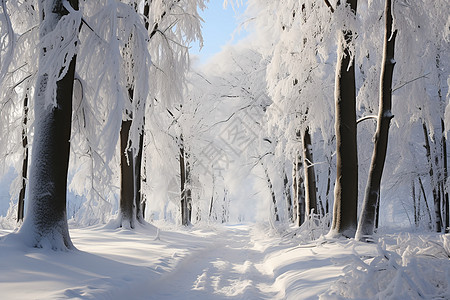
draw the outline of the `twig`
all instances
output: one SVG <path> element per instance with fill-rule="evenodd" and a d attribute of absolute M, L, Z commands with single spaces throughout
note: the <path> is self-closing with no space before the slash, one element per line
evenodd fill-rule
<path fill-rule="evenodd" d="M 428 74 L 425 74 L 414 79 L 408 81 L 393 89 L 392 88 L 392 93 L 408 84 L 413 82 L 419 79 L 423 78 L 427 78 L 426 76 L 430 74 L 431 73 L 426 73 Z"/>

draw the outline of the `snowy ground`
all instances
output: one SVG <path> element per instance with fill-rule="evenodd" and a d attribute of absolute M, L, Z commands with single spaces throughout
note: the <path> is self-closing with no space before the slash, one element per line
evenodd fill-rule
<path fill-rule="evenodd" d="M 314 242 L 300 244 L 300 237 L 292 233 L 270 230 L 267 226 L 257 225 L 198 226 L 188 229 L 160 225 L 161 231 L 149 225 L 134 231 L 107 228 L 109 227 L 71 228 L 71 238 L 79 251 L 57 252 L 49 250 L 24 248 L 13 236 L 7 237 L 8 231 L 0 229 L 0 299 L 278 299 L 344 299 L 348 298 L 367 299 L 450 299 L 450 235 L 386 234 L 376 244 L 366 244 L 348 240 L 327 240 L 323 237 Z"/>

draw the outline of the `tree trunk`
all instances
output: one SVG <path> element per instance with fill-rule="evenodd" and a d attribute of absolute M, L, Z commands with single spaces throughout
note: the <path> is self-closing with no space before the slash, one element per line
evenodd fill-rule
<path fill-rule="evenodd" d="M 291 222 L 293 222 L 293 209 L 291 193 L 289 182 L 285 169 L 283 169 L 283 173 L 284 177 L 283 181 L 284 187 L 284 193 L 286 200 L 287 210 L 288 220 Z"/>
<path fill-rule="evenodd" d="M 28 140 L 27 133 L 28 111 L 28 94 L 26 94 L 24 100 L 23 113 L 24 111 L 23 119 L 22 140 L 22 144 L 24 153 L 22 167 L 22 184 L 21 189 L 19 193 L 18 203 L 18 207 L 17 222 L 23 221 L 24 215 L 24 203 L 26 188 L 27 175 L 28 163 Z"/>
<path fill-rule="evenodd" d="M 420 187 L 422 192 L 423 198 L 424 196 L 424 201 L 426 208 L 429 220 L 428 226 L 430 230 L 432 227 L 432 220 L 431 211 L 429 207 L 425 191 L 423 184 L 423 183 L 420 177 L 418 178 Z"/>
<path fill-rule="evenodd" d="M 419 224 L 419 216 L 418 211 L 419 211 L 418 207 L 419 203 L 416 199 L 416 191 L 414 178 L 411 182 L 411 189 L 413 202 L 414 216 L 414 223 L 416 228 L 418 228 Z"/>
<path fill-rule="evenodd" d="M 186 197 L 187 211 L 187 215 L 188 223 L 191 224 L 192 220 L 192 177 L 190 163 L 189 155 L 186 151 L 186 149 L 184 149 L 185 155 L 185 161 L 186 167 L 185 166 L 186 175 L 186 180 L 185 191 Z"/>
<path fill-rule="evenodd" d="M 133 155 L 132 150 L 128 147 L 129 133 L 132 121 L 130 120 L 122 121 L 120 133 L 120 143 L 121 165 L 121 177 L 120 200 L 120 216 L 121 220 L 120 226 L 126 228 L 131 229 L 135 227 L 135 202 L 134 204 L 135 190 L 134 172 L 133 163 Z"/>
<path fill-rule="evenodd" d="M 423 121 L 423 130 L 425 143 L 426 155 L 429 166 L 429 171 L 430 179 L 432 187 L 432 191 L 434 203 L 435 215 L 435 232 L 441 232 L 442 222 L 441 223 L 440 204 L 440 196 L 438 190 L 438 184 L 434 172 L 433 163 L 431 155 L 431 148 L 428 136 L 428 130 L 426 125 Z"/>
<path fill-rule="evenodd" d="M 304 164 L 305 184 L 305 213 L 308 218 L 312 212 L 318 214 L 316 194 L 316 181 L 313 160 L 311 137 L 309 132 L 309 128 L 306 128 L 303 135 L 303 160 Z"/>
<path fill-rule="evenodd" d="M 189 223 L 188 202 L 186 190 L 186 172 L 185 155 L 183 137 L 181 134 L 180 139 L 180 147 L 179 151 L 180 151 L 179 157 L 180 169 L 180 181 L 181 203 L 181 211 L 182 225 L 187 226 L 191 223 Z"/>
<path fill-rule="evenodd" d="M 279 222 L 278 221 L 280 220 L 279 217 L 277 204 L 275 194 L 273 187 L 267 168 L 263 165 L 261 164 L 264 170 L 265 176 L 266 176 L 267 184 L 271 194 L 272 202 L 274 206 L 274 213 L 275 221 Z"/>
<path fill-rule="evenodd" d="M 135 196 L 136 216 L 136 220 L 143 224 L 144 218 L 144 209 L 143 198 L 141 190 L 142 186 L 141 181 L 142 183 L 142 165 L 143 147 L 143 143 L 144 133 L 142 129 L 139 139 L 139 143 L 136 157 L 134 159 L 134 169 L 135 191 Z"/>
<path fill-rule="evenodd" d="M 444 121 L 441 117 L 442 140 L 442 146 L 443 168 L 443 172 L 442 187 L 444 195 L 443 199 L 444 203 L 445 226 L 445 233 L 448 233 L 450 228 L 449 219 L 449 195 L 447 190 L 445 187 L 446 183 L 447 185 L 448 175 L 448 170 L 447 149 L 447 143 L 446 139 L 445 134 L 444 135 L 445 129 Z"/>
<path fill-rule="evenodd" d="M 67 175 L 69 160 L 71 131 L 73 86 L 76 62 L 76 56 L 72 56 L 66 74 L 56 82 L 55 105 L 48 105 L 50 99 L 46 99 L 46 90 L 52 87 L 48 86 L 49 74 L 39 74 L 35 91 L 35 128 L 33 144 L 33 152 L 30 170 L 29 185 L 28 215 L 25 219 L 21 231 L 26 236 L 29 244 L 35 247 L 48 247 L 54 250 L 74 249 L 74 247 L 69 236 L 66 207 Z M 41 39 L 54 31 L 57 24 L 63 16 L 69 14 L 63 6 L 63 0 L 40 0 L 41 29 L 40 34 Z M 41 49 L 39 67 L 47 58 L 47 49 Z M 78 0 L 69 0 L 69 4 L 78 11 Z"/>
<path fill-rule="evenodd" d="M 353 237 L 356 231 L 357 219 L 358 189 L 358 168 L 356 128 L 356 97 L 355 76 L 354 61 L 351 57 L 349 46 L 353 39 L 353 33 L 349 30 L 340 33 L 338 48 L 338 57 L 336 69 L 335 90 L 335 96 L 336 116 L 335 120 L 336 140 L 337 147 L 336 152 L 337 175 L 335 189 L 335 198 L 333 212 L 333 220 L 330 232 L 334 235 L 342 235 L 348 237 Z M 349 3 L 352 10 L 356 15 L 357 4 L 357 0 L 348 0 L 343 3 Z"/>
<path fill-rule="evenodd" d="M 387 152 L 388 140 L 390 122 L 393 117 L 391 110 L 392 104 L 392 81 L 395 62 L 394 58 L 395 42 L 397 31 L 392 32 L 392 25 L 393 21 L 392 10 L 392 0 L 386 0 L 385 5 L 385 28 L 383 56 L 380 84 L 380 95 L 379 112 L 377 122 L 377 128 L 374 139 L 374 148 L 372 158 L 361 214 L 359 221 L 358 228 L 355 238 L 358 240 L 362 240 L 373 234 L 376 218 L 377 206 L 380 200 L 380 194 L 381 180 Z"/>
<path fill-rule="evenodd" d="M 305 195 L 304 182 L 301 170 L 302 168 L 302 159 L 300 155 L 297 155 L 295 166 L 296 173 L 295 184 L 295 191 L 294 210 L 295 218 L 297 226 L 301 226 L 305 220 Z"/>

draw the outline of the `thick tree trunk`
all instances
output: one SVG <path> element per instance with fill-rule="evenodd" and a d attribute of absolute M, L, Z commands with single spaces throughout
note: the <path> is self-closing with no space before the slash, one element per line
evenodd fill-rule
<path fill-rule="evenodd" d="M 23 113 L 24 111 L 22 126 L 23 126 L 22 133 L 22 144 L 24 153 L 22 165 L 22 184 L 21 189 L 19 193 L 18 203 L 18 207 L 17 222 L 23 221 L 24 215 L 24 203 L 26 188 L 27 177 L 28 161 L 28 138 L 27 133 L 28 111 L 28 94 L 26 94 L 24 100 Z"/>
<path fill-rule="evenodd" d="M 122 121 L 120 133 L 120 143 L 121 165 L 121 175 L 120 198 L 120 226 L 126 228 L 130 229 L 135 227 L 135 205 L 134 201 L 135 183 L 134 179 L 133 156 L 132 150 L 128 147 L 129 133 L 132 121 L 130 120 Z"/>
<path fill-rule="evenodd" d="M 358 228 L 355 238 L 359 241 L 373 234 L 376 218 L 377 206 L 380 200 L 380 194 L 381 180 L 387 152 L 389 128 L 390 122 L 393 117 L 391 110 L 392 104 L 392 81 L 395 62 L 394 58 L 395 42 L 397 31 L 392 32 L 392 25 L 393 21 L 392 10 L 392 0 L 386 0 L 385 5 L 385 30 L 383 56 L 380 84 L 380 96 L 379 111 L 377 123 L 377 128 L 374 140 L 374 148 L 372 158 L 361 214 L 359 221 Z"/>
<path fill-rule="evenodd" d="M 67 220 L 66 206 L 67 174 L 69 162 L 69 158 L 72 112 L 72 102 L 73 86 L 76 62 L 76 56 L 72 56 L 66 74 L 56 83 L 55 106 L 49 106 L 46 97 L 47 88 L 51 88 L 48 84 L 49 74 L 40 74 L 38 78 L 35 93 L 35 130 L 33 144 L 33 152 L 30 170 L 29 185 L 28 215 L 25 219 L 21 231 L 26 236 L 29 244 L 35 247 L 47 247 L 57 250 L 70 249 L 74 248 L 69 235 Z M 41 0 L 41 38 L 53 32 L 57 24 L 64 15 L 68 14 L 61 0 Z M 69 4 L 78 11 L 78 0 L 69 0 Z M 46 57 L 46 49 L 41 49 L 40 65 Z"/>
<path fill-rule="evenodd" d="M 349 46 L 353 39 L 353 33 L 350 31 L 340 32 L 338 51 L 338 57 L 336 69 L 335 90 L 336 113 L 335 124 L 337 149 L 336 154 L 337 173 L 335 189 L 335 197 L 333 213 L 333 220 L 331 230 L 332 235 L 342 235 L 348 237 L 353 237 L 356 231 L 357 219 L 358 189 L 358 167 L 357 154 L 356 121 L 356 97 L 355 76 L 354 61 L 349 50 Z M 348 3 L 355 14 L 357 7 L 357 0 L 347 0 L 342 3 Z"/>
<path fill-rule="evenodd" d="M 311 137 L 309 132 L 309 128 L 306 128 L 303 135 L 303 157 L 305 180 L 305 211 L 307 218 L 312 212 L 318 214 L 316 194 L 316 181 L 313 160 L 312 148 Z"/>

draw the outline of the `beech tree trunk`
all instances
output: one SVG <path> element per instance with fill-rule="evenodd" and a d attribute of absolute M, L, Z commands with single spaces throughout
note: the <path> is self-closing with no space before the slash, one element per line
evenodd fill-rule
<path fill-rule="evenodd" d="M 72 56 L 66 74 L 56 83 L 55 106 L 49 106 L 46 97 L 48 87 L 49 74 L 43 73 L 39 74 L 35 91 L 35 128 L 33 144 L 33 152 L 30 170 L 28 212 L 20 231 L 24 232 L 29 244 L 35 247 L 48 247 L 54 250 L 74 249 L 74 247 L 69 236 L 66 207 L 67 175 L 68 169 L 71 131 L 73 86 L 76 62 L 76 56 Z M 68 12 L 63 6 L 63 0 L 40 0 L 41 28 L 40 35 L 41 39 L 55 30 L 56 25 Z M 46 59 L 47 49 L 41 49 L 40 56 L 40 65 Z M 78 0 L 68 0 L 69 4 L 78 11 Z"/>
<path fill-rule="evenodd" d="M 393 117 L 391 110 L 392 104 L 392 81 L 395 62 L 394 58 L 395 42 L 397 31 L 392 32 L 392 25 L 393 21 L 392 10 L 392 0 L 386 0 L 385 5 L 385 28 L 383 57 L 380 84 L 380 93 L 379 112 L 377 122 L 377 128 L 374 140 L 374 147 L 367 185 L 357 232 L 355 238 L 358 240 L 365 240 L 367 236 L 371 236 L 374 231 L 377 208 L 380 198 L 380 192 L 381 180 L 385 162 L 387 150 L 390 122 Z"/>
<path fill-rule="evenodd" d="M 303 135 L 303 160 L 304 164 L 305 184 L 305 211 L 307 218 L 312 212 L 318 214 L 316 194 L 316 181 L 313 160 L 311 137 L 309 132 L 309 128 L 306 128 Z"/>
<path fill-rule="evenodd" d="M 358 185 L 358 169 L 356 123 L 356 96 L 354 59 L 351 58 L 349 46 L 353 39 L 353 33 L 349 30 L 340 33 L 338 48 L 338 57 L 336 69 L 335 88 L 335 106 L 336 110 L 335 114 L 336 146 L 336 154 L 337 174 L 335 188 L 335 198 L 333 212 L 333 219 L 331 231 L 334 235 L 342 235 L 348 237 L 354 237 L 357 223 Z M 357 0 L 348 0 L 339 5 L 349 4 L 356 16 Z"/>
<path fill-rule="evenodd" d="M 135 213 L 134 215 L 135 207 L 134 199 L 135 184 L 134 179 L 133 156 L 132 150 L 128 147 L 129 133 L 132 121 L 130 120 L 122 121 L 120 133 L 120 143 L 121 165 L 121 175 L 120 198 L 120 226 L 122 227 L 131 229 L 135 227 Z"/>

